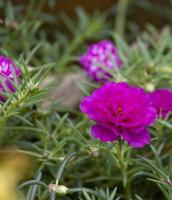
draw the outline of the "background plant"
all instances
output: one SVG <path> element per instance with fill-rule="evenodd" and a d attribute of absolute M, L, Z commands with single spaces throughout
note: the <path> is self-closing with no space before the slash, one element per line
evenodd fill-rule
<path fill-rule="evenodd" d="M 1 133 L 1 146 L 13 146 L 17 151 L 30 156 L 35 160 L 32 175 L 28 180 L 35 180 L 43 185 L 31 184 L 20 189 L 24 194 L 24 198 L 32 200 L 50 198 L 51 194 L 48 189 L 48 185 L 55 183 L 57 171 L 63 160 L 73 152 L 77 152 L 75 158 L 69 161 L 60 180 L 61 184 L 69 188 L 82 188 L 80 192 L 70 194 L 59 198 L 66 199 L 84 199 L 88 200 L 101 199 L 97 194 L 108 200 L 132 198 L 133 199 L 171 199 L 171 137 L 172 123 L 171 119 L 157 120 L 155 125 L 151 127 L 152 141 L 151 145 L 139 150 L 132 149 L 123 143 L 116 144 L 110 143 L 105 144 L 90 138 L 89 129 L 92 123 L 77 109 L 61 109 L 60 99 L 45 110 L 40 103 L 46 100 L 49 87 L 44 87 L 42 91 L 39 86 L 44 79 L 48 79 L 50 75 L 54 75 L 57 85 L 65 73 L 75 72 L 83 74 L 82 70 L 76 61 L 85 50 L 88 43 L 107 38 L 113 40 L 117 46 L 125 67 L 113 75 L 115 80 L 125 80 L 134 85 L 138 85 L 149 91 L 159 87 L 165 87 L 172 88 L 171 76 L 172 72 L 172 42 L 171 27 L 165 27 L 161 32 L 149 24 L 146 31 L 135 34 L 126 35 L 126 40 L 122 39 L 114 30 L 114 20 L 109 20 L 109 11 L 103 13 L 98 11 L 91 15 L 79 7 L 76 11 L 76 16 L 74 20 L 62 13 L 55 17 L 42 11 L 43 2 L 31 1 L 30 6 L 22 5 L 15 6 L 10 2 L 1 2 L 4 13 L 4 18 L 0 28 L 0 53 L 14 58 L 16 63 L 23 71 L 21 84 L 16 93 L 9 96 L 7 101 L 1 105 L 0 127 Z M 87 80 L 78 83 L 81 95 L 87 95 L 100 85 Z M 119 155 L 125 170 L 121 172 L 121 163 L 119 163 Z M 126 184 L 130 184 L 128 197 L 126 193 Z M 171 20 L 168 13 L 164 12 L 167 18 Z M 120 154 L 117 153 L 117 144 L 120 149 Z M 90 187 L 91 191 L 82 189 Z M 146 3 L 140 5 L 145 7 Z"/>

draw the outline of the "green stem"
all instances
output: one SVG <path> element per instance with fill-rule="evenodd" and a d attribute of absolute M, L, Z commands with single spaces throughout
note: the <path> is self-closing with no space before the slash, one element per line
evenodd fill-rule
<path fill-rule="evenodd" d="M 124 155 L 124 151 L 123 151 L 121 146 L 119 142 L 116 145 L 116 154 L 119 162 L 119 166 L 123 179 L 123 185 L 125 192 L 125 196 L 127 200 L 130 200 L 131 196 L 130 187 L 130 183 L 128 179 L 127 168 L 128 167 L 126 162 L 125 161 Z"/>
<path fill-rule="evenodd" d="M 56 185 L 58 185 L 62 175 L 65 167 L 66 165 L 69 161 L 71 159 L 76 155 L 76 152 L 74 152 L 72 153 L 65 158 L 61 164 L 57 172 L 56 179 Z M 56 196 L 56 194 L 53 190 L 50 194 L 50 198 L 51 200 L 55 200 Z"/>
<path fill-rule="evenodd" d="M 7 121 L 3 119 L 1 120 L 0 121 L 0 139 L 1 139 L 4 134 L 5 125 L 5 121 Z M 0 141 L 0 142 L 1 142 L 2 141 Z"/>
<path fill-rule="evenodd" d="M 124 37 L 125 30 L 126 16 L 127 10 L 129 3 L 130 0 L 118 0 L 117 11 L 115 26 L 115 30 L 117 33 L 118 34 L 122 37 Z"/>
<path fill-rule="evenodd" d="M 60 65 L 60 70 L 62 70 L 62 73 L 65 68 L 67 64 L 68 65 L 71 61 L 71 59 L 70 58 L 74 51 L 87 39 L 95 32 L 95 28 L 94 24 L 92 25 L 90 25 L 88 31 L 87 29 L 84 33 L 80 34 L 77 34 L 74 38 L 70 43 L 70 45 L 68 45 L 68 46 L 65 50 L 61 57 L 60 61 L 58 63 L 59 67 Z"/>
<path fill-rule="evenodd" d="M 67 64 L 71 62 L 71 59 L 69 59 L 71 55 L 80 44 L 82 44 L 82 43 L 85 39 L 86 38 L 84 34 L 82 35 L 74 38 L 74 39 L 66 49 L 61 58 L 58 64 L 60 66 L 60 70 L 62 70 L 63 71 Z"/>
<path fill-rule="evenodd" d="M 44 182 L 36 180 L 29 180 L 31 181 L 27 181 L 20 185 L 19 188 L 20 189 L 24 187 L 25 186 L 36 185 L 40 185 L 46 188 L 47 190 L 48 188 L 48 187 Z"/>
<path fill-rule="evenodd" d="M 66 192 L 69 194 L 77 192 L 86 192 L 100 198 L 104 200 L 107 198 L 102 194 L 94 190 L 87 188 L 79 187 L 77 188 L 71 188 Z"/>

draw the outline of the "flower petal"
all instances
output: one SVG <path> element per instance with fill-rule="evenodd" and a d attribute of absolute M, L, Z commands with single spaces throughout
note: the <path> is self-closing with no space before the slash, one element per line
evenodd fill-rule
<path fill-rule="evenodd" d="M 100 125 L 94 125 L 93 127 L 92 125 L 91 131 L 94 138 L 97 138 L 104 142 L 113 141 L 117 140 L 119 135 L 119 134 L 116 133 L 112 130 Z"/>
<path fill-rule="evenodd" d="M 141 148 L 145 145 L 150 143 L 150 135 L 147 129 L 143 128 L 141 129 L 133 129 L 127 130 L 123 133 L 122 134 L 123 139 L 128 142 L 128 144 L 136 148 Z"/>

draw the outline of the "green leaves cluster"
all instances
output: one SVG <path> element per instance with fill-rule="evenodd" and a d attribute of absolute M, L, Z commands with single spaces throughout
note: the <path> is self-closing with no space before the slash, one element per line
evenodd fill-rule
<path fill-rule="evenodd" d="M 0 128 L 1 144 L 14 146 L 17 151 L 31 156 L 36 163 L 33 169 L 33 177 L 28 181 L 24 182 L 21 186 L 27 186 L 22 188 L 27 200 L 38 200 L 55 199 L 56 193 L 48 190 L 48 185 L 61 183 L 69 189 L 63 199 L 98 200 L 102 199 L 111 200 L 125 199 L 140 200 L 144 199 L 153 200 L 158 196 L 162 199 L 170 199 L 172 195 L 171 184 L 172 173 L 171 162 L 172 134 L 171 136 L 172 124 L 171 119 L 159 120 L 150 128 L 152 137 L 152 145 L 140 150 L 131 149 L 124 143 L 102 143 L 91 138 L 90 133 L 91 122 L 80 112 L 78 108 L 62 110 L 58 102 L 46 110 L 42 106 L 42 102 L 46 100 L 46 95 L 49 88 L 40 89 L 40 83 L 49 76 L 53 74 L 58 82 L 65 73 L 72 72 L 83 73 L 77 62 L 79 55 L 83 53 L 88 43 L 107 38 L 113 40 L 117 46 L 125 67 L 117 72 L 112 73 L 114 80 L 121 81 L 127 81 L 132 84 L 142 86 L 147 92 L 159 87 L 165 87 L 172 88 L 172 40 L 171 29 L 167 27 L 160 31 L 149 25 L 146 31 L 141 33 L 137 39 L 127 42 L 120 38 L 114 31 L 113 23 L 109 19 L 109 13 L 96 12 L 92 15 L 88 15 L 81 7 L 76 10 L 76 15 L 74 20 L 63 13 L 56 16 L 42 12 L 43 1 L 30 1 L 28 8 L 24 5 L 14 6 L 9 0 L 1 6 L 6 5 L 4 13 L 4 22 L 0 28 L 0 52 L 15 59 L 16 64 L 21 68 L 22 72 L 20 83 L 15 85 L 16 91 L 13 95 L 7 91 L 5 93 L 7 101 L 0 106 Z M 83 95 L 89 94 L 92 89 L 100 86 L 87 80 L 77 84 Z M 73 152 L 77 152 L 77 156 L 69 162 L 68 156 Z M 22 16 L 23 10 L 27 14 Z"/>

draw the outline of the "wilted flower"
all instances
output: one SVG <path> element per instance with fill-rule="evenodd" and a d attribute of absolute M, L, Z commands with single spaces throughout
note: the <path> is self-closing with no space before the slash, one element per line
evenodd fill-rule
<path fill-rule="evenodd" d="M 9 92 L 15 92 L 14 82 L 16 77 L 17 81 L 18 81 L 18 77 L 21 75 L 21 71 L 14 63 L 10 58 L 3 56 L 0 55 L 0 91 L 4 93 L 8 91 Z M 1 93 L 0 97 L 0 101 L 4 101 L 5 99 L 5 98 Z"/>
<path fill-rule="evenodd" d="M 172 90 L 168 89 L 159 89 L 157 90 L 153 91 L 155 92 L 150 93 L 150 97 L 153 103 L 153 106 L 156 108 L 158 116 L 162 116 L 160 117 L 164 118 L 166 117 L 168 113 L 172 112 Z"/>
<path fill-rule="evenodd" d="M 156 109 L 152 107 L 152 105 L 148 94 L 144 92 L 144 90 L 138 87 L 131 86 L 126 83 L 121 83 L 107 82 L 104 86 L 94 91 L 91 96 L 85 97 L 80 104 L 80 108 L 83 112 L 87 114 L 90 119 L 96 122 L 96 124 L 92 126 L 91 130 L 93 137 L 98 138 L 104 142 L 113 141 L 117 140 L 120 136 L 132 146 L 138 148 L 142 147 L 146 144 L 150 144 L 150 136 L 147 127 L 152 123 L 153 123 L 156 117 Z"/>
<path fill-rule="evenodd" d="M 85 72 L 94 80 L 98 81 L 102 81 L 106 80 L 110 77 L 111 77 L 110 73 L 107 72 L 109 70 L 113 70 L 122 67 L 122 62 L 118 54 L 117 50 L 115 46 L 112 42 L 107 40 L 103 40 L 103 41 L 98 42 L 89 46 L 86 53 L 80 57 L 80 64 L 83 65 Z"/>

